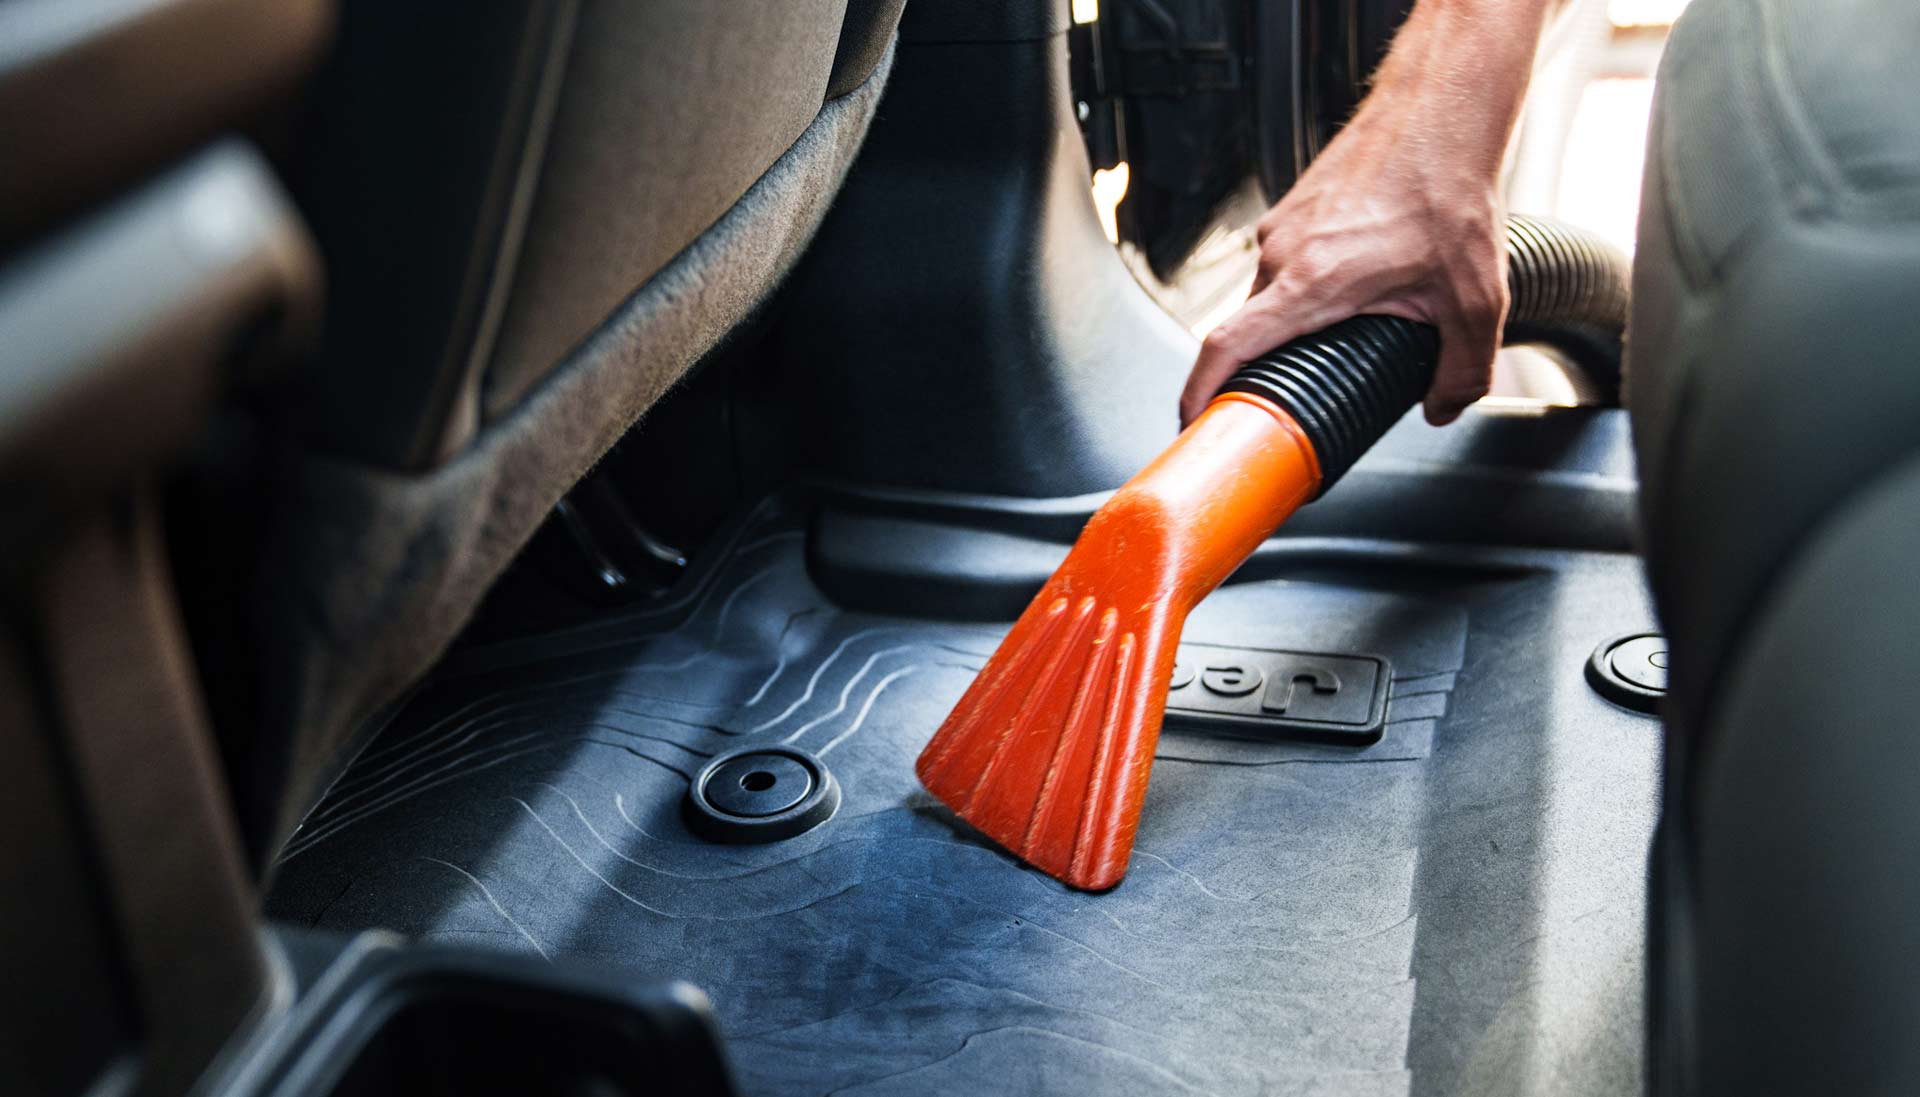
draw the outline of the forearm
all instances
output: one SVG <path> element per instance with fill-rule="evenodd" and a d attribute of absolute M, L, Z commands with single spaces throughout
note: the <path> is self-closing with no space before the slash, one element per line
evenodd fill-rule
<path fill-rule="evenodd" d="M 1419 0 L 1374 77 L 1372 90 L 1359 112 L 1371 124 L 1384 124 L 1412 146 L 1431 151 L 1436 162 L 1491 178 L 1497 175 L 1521 111 L 1537 46 L 1549 14 L 1559 6 L 1558 0 Z"/>
<path fill-rule="evenodd" d="M 1237 366 L 1284 342 L 1363 312 L 1392 315 L 1432 325 L 1440 335 L 1440 358 L 1426 404 L 1429 421 L 1446 423 L 1486 390 L 1507 302 L 1499 180 L 1506 149 L 1519 118 L 1538 42 L 1554 0 L 1419 0 L 1375 78 L 1375 86 L 1354 116 L 1258 225 L 1260 258 L 1249 302 L 1206 336 L 1182 397 L 1182 421 L 1191 421 Z"/>

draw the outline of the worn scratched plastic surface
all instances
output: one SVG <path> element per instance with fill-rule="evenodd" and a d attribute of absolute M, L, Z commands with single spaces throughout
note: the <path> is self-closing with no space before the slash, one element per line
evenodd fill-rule
<path fill-rule="evenodd" d="M 1367 749 L 1164 735 L 1129 876 L 1103 895 L 1077 893 L 1006 856 L 918 787 L 911 762 L 1000 638 L 1001 629 L 842 612 L 807 580 L 801 512 L 777 501 L 762 507 L 669 605 L 575 632 L 463 655 L 415 698 L 349 771 L 286 849 L 268 905 L 273 917 L 335 929 L 387 926 L 417 937 L 599 962 L 701 985 L 713 998 L 746 1094 L 1393 1094 L 1411 1092 L 1631 1093 L 1638 1074 L 1640 883 L 1651 810 L 1653 726 L 1588 695 L 1580 671 L 1595 636 L 1647 623 L 1633 560 L 1540 552 L 1453 580 L 1418 579 L 1374 562 L 1353 570 L 1381 580 L 1249 581 L 1224 586 L 1191 616 L 1185 636 L 1197 642 L 1386 655 L 1395 670 L 1384 737 Z M 796 743 L 823 757 L 845 790 L 840 814 L 808 835 L 766 847 L 711 846 L 686 831 L 679 810 L 687 779 L 707 754 L 752 741 Z"/>

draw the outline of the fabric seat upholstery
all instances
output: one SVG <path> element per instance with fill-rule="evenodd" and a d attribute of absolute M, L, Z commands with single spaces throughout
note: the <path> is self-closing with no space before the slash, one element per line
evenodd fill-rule
<path fill-rule="evenodd" d="M 198 514 L 196 638 L 203 664 L 224 669 L 209 686 L 255 861 L 267 861 L 378 713 L 424 673 L 557 500 L 692 365 L 767 296 L 812 236 L 862 141 L 888 71 L 899 4 L 816 0 L 549 1 L 528 5 L 344 4 L 338 55 L 316 87 L 290 157 L 295 191 L 321 242 L 333 288 L 322 356 L 286 394 L 275 420 L 288 439 L 238 499 L 223 498 L 225 523 Z M 829 82 L 850 67 L 865 74 L 839 89 Z"/>

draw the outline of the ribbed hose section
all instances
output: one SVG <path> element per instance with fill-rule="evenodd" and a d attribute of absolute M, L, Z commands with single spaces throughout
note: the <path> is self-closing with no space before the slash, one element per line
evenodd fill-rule
<path fill-rule="evenodd" d="M 1284 409 L 1297 421 L 1313 443 L 1322 474 L 1322 494 L 1428 391 L 1438 355 L 1438 334 L 1432 326 L 1396 317 L 1364 314 L 1281 346 L 1242 367 L 1221 390 L 1260 395 Z M 1538 218 L 1516 215 L 1507 220 L 1508 276 L 1511 304 L 1503 337 L 1506 344 L 1541 343 L 1559 351 L 1616 401 L 1619 393 L 1621 342 L 1626 318 L 1630 265 L 1622 252 L 1587 232 Z"/>
<path fill-rule="evenodd" d="M 1502 340 L 1508 345 L 1543 344 L 1562 354 L 1584 373 L 1616 405 L 1619 399 L 1622 340 L 1629 304 L 1630 260 L 1613 245 L 1586 231 L 1547 220 L 1523 215 L 1511 215 L 1507 221 L 1508 284 L 1511 300 Z"/>

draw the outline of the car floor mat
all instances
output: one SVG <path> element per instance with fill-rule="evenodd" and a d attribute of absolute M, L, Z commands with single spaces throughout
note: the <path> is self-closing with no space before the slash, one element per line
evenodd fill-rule
<path fill-rule="evenodd" d="M 1540 1086 L 1600 1093 L 1638 1073 L 1642 868 L 1653 816 L 1653 725 L 1586 694 L 1579 673 L 1597 633 L 1645 626 L 1646 602 L 1631 558 L 1534 551 L 1452 580 L 1396 572 L 1368 584 L 1336 576 L 1230 582 L 1193 613 L 1187 641 L 1385 657 L 1393 671 L 1383 736 L 1371 746 L 1223 739 L 1169 730 L 1161 741 L 1129 875 L 1109 893 L 1080 894 L 1009 858 L 918 788 L 912 762 L 1005 628 L 852 612 L 834 606 L 808 578 L 804 503 L 777 497 L 757 507 L 664 603 L 557 634 L 465 651 L 448 660 L 352 764 L 282 851 L 267 909 L 274 919 L 328 929 L 389 928 L 414 937 L 618 965 L 643 978 L 686 978 L 711 995 L 744 1094 L 1027 1093 L 1388 1094 Z M 813 752 L 837 778 L 844 800 L 831 820 L 800 836 L 764 845 L 714 845 L 691 832 L 681 810 L 690 779 L 713 754 L 748 744 L 786 744 Z"/>

